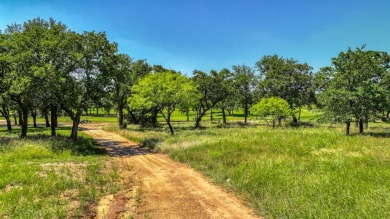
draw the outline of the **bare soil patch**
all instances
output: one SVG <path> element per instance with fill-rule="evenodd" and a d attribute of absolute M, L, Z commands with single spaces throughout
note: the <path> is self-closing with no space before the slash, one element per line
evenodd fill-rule
<path fill-rule="evenodd" d="M 107 132 L 102 130 L 96 125 L 84 125 L 83 130 L 94 138 L 99 143 L 107 148 L 109 154 L 120 163 L 121 175 L 129 182 L 125 189 L 113 195 L 104 197 L 99 204 L 97 218 L 126 218 L 130 217 L 137 218 L 258 218 L 251 209 L 243 205 L 242 203 L 236 196 L 213 184 L 201 174 L 184 164 L 176 162 L 171 159 L 166 155 L 153 153 L 149 150 L 139 147 L 139 145 L 113 133 Z M 127 167 L 131 165 L 131 171 Z"/>

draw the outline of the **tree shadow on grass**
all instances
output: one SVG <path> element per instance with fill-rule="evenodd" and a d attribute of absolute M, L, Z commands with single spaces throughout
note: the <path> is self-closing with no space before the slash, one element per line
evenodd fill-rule
<path fill-rule="evenodd" d="M 50 127 L 39 126 L 37 127 L 28 127 L 27 134 L 33 134 L 37 133 L 50 132 Z M 21 130 L 19 126 L 13 126 L 13 129 L 10 131 L 7 130 L 6 127 L 4 129 L 0 129 L 0 134 L 3 133 L 18 134 L 22 131 Z M 66 127 L 60 126 L 62 127 L 58 127 L 57 126 L 56 131 L 68 130 L 71 130 L 71 127 Z"/>
<path fill-rule="evenodd" d="M 16 142 L 25 140 L 30 141 L 38 142 L 43 142 L 44 145 L 48 145 L 53 152 L 57 153 L 61 153 L 68 150 L 74 155 L 80 155 L 84 156 L 91 155 L 102 155 L 107 154 L 107 151 L 102 147 L 97 144 L 92 138 L 80 137 L 76 140 L 74 140 L 66 136 L 62 135 L 58 135 L 54 137 L 43 133 L 35 132 L 34 134 L 28 135 L 25 139 L 21 139 L 16 135 L 4 135 L 0 136 L 1 143 L 0 146 L 7 147 L 17 146 L 18 144 Z M 61 130 L 67 130 L 66 128 Z"/>
<path fill-rule="evenodd" d="M 390 138 L 390 133 L 384 132 L 365 132 L 363 133 L 354 133 L 349 135 L 352 136 L 370 136 L 378 138 Z"/>

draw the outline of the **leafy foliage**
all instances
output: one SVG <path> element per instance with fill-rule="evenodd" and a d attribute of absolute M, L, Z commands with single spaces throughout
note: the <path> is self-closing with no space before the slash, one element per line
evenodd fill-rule
<path fill-rule="evenodd" d="M 287 101 L 282 99 L 283 98 L 275 97 L 272 97 L 268 98 L 264 98 L 259 102 L 252 107 L 251 110 L 253 115 L 256 115 L 261 117 L 265 119 L 266 117 L 271 116 L 272 120 L 272 126 L 275 127 L 276 121 L 278 119 L 280 123 L 280 121 L 283 117 L 288 116 L 292 113 L 291 109 Z"/>
<path fill-rule="evenodd" d="M 133 86 L 132 91 L 133 93 L 129 101 L 132 108 L 137 109 L 144 109 L 157 108 L 168 124 L 172 135 L 174 134 L 170 119 L 174 110 L 181 107 L 185 108 L 192 104 L 194 100 L 198 99 L 198 94 L 194 83 L 186 77 L 176 73 L 167 71 L 169 72 L 156 73 L 152 73 L 139 80 L 137 84 Z"/>

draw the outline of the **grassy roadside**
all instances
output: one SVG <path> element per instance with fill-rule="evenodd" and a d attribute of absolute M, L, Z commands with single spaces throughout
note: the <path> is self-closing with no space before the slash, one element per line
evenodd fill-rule
<path fill-rule="evenodd" d="M 123 132 L 113 127 L 106 129 L 120 134 L 134 141 L 143 142 L 153 139 L 158 139 L 157 148 L 166 153 L 176 160 L 187 163 L 191 166 L 201 171 L 215 182 L 237 193 L 260 214 L 269 218 L 390 218 L 390 140 L 389 127 L 382 124 L 374 125 L 363 135 L 344 136 L 342 127 L 326 128 L 321 127 L 303 128 L 283 128 L 271 129 L 263 126 L 242 128 L 233 127 L 227 128 L 207 128 L 203 130 L 193 130 L 183 127 L 172 137 L 163 130 L 154 129 L 148 130 L 133 126 Z"/>
<path fill-rule="evenodd" d="M 27 139 L 21 141 L 18 137 L 17 130 L 9 135 L 4 129 L 0 129 L 0 218 L 70 218 L 85 216 L 90 217 L 95 214 L 94 209 L 100 197 L 116 192 L 121 186 L 117 182 L 120 178 L 117 164 L 106 157 L 101 149 L 95 147 L 93 140 L 85 134 L 76 142 L 60 136 L 55 138 L 48 137 L 49 130 L 42 128 L 31 128 Z M 69 135 L 69 129 L 60 127 L 59 134 Z"/>

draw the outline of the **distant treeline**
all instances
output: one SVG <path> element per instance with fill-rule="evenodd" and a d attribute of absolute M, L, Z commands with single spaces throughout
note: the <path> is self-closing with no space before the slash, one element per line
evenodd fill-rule
<path fill-rule="evenodd" d="M 105 33 L 88 32 L 78 33 L 71 30 L 64 24 L 51 19 L 47 21 L 37 17 L 21 24 L 10 24 L 0 35 L 0 112 L 7 122 L 8 130 L 12 129 L 11 116 L 20 116 L 21 137 L 25 137 L 27 133 L 29 114 L 35 119 L 39 113 L 47 119 L 47 125 L 52 127 L 52 136 L 56 136 L 57 119 L 59 112 L 65 112 L 73 121 L 71 137 L 76 138 L 82 112 L 92 106 L 116 110 L 119 128 L 125 128 L 127 123 L 146 125 L 157 125 L 157 116 L 160 112 L 166 121 L 172 134 L 174 133 L 170 120 L 173 111 L 178 110 L 189 115 L 190 110 L 196 112 L 195 127 L 200 127 L 202 119 L 208 111 L 217 108 L 222 109 L 223 123 L 226 124 L 226 114 L 237 108 L 243 108 L 246 124 L 252 106 L 257 104 L 253 111 L 265 116 L 271 116 L 279 121 L 285 117 L 288 111 L 294 124 L 299 122 L 296 114 L 303 107 L 316 106 L 323 111 L 323 120 L 345 123 L 347 135 L 351 123 L 356 122 L 362 132 L 368 120 L 380 118 L 384 121 L 389 121 L 390 101 L 390 57 L 386 52 L 376 51 L 365 51 L 364 47 L 339 53 L 332 61 L 332 66 L 325 66 L 314 74 L 310 65 L 276 55 L 264 56 L 253 66 L 237 65 L 217 71 L 205 72 L 194 70 L 191 78 L 171 69 L 167 69 L 160 65 L 150 65 L 144 60 L 132 60 L 129 55 L 118 53 L 117 44 L 109 41 Z M 283 112 L 279 111 L 275 104 L 283 106 Z M 266 97 L 269 101 L 259 102 Z"/>

